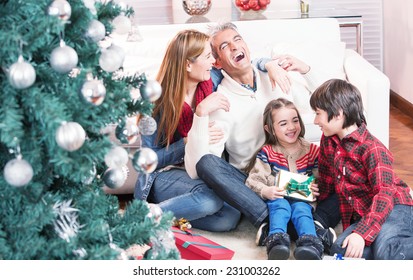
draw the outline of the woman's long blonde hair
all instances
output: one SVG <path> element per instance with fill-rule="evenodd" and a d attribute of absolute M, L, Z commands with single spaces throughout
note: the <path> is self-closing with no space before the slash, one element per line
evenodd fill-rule
<path fill-rule="evenodd" d="M 156 80 L 161 84 L 163 93 L 161 97 L 155 102 L 155 107 L 152 116 L 159 117 L 158 126 L 158 133 L 157 138 L 160 143 L 167 146 L 170 144 L 178 125 L 184 102 L 187 89 L 187 83 L 188 79 L 187 70 L 187 63 L 195 61 L 203 52 L 205 47 L 205 42 L 209 41 L 209 36 L 197 30 L 185 30 L 178 33 L 169 44 L 159 70 Z"/>

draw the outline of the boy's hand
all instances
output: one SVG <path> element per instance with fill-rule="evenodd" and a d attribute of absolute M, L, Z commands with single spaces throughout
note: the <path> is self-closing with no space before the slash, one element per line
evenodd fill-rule
<path fill-rule="evenodd" d="M 313 181 L 310 185 L 310 190 L 312 191 L 314 198 L 316 198 L 320 195 L 319 191 L 318 184 L 314 182 Z"/>
<path fill-rule="evenodd" d="M 353 232 L 343 240 L 342 248 L 348 247 L 347 248 L 344 257 L 359 258 L 363 257 L 362 256 L 365 245 L 365 241 L 364 240 L 359 234 Z"/>

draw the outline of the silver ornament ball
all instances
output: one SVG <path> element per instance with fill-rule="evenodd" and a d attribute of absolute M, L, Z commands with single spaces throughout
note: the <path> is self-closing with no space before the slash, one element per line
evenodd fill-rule
<path fill-rule="evenodd" d="M 4 177 L 7 183 L 15 187 L 21 187 L 29 183 L 31 180 L 33 176 L 33 171 L 32 167 L 26 160 L 17 158 L 9 161 L 7 163 L 4 168 Z"/>
<path fill-rule="evenodd" d="M 61 43 L 61 46 L 58 47 L 53 50 L 51 54 L 50 61 L 51 67 L 57 72 L 61 74 L 69 73 L 73 68 L 75 68 L 78 62 L 78 56 L 75 50 L 72 48 Z"/>
<path fill-rule="evenodd" d="M 211 0 L 183 0 L 182 2 L 184 11 L 189 15 L 204 15 L 210 10 L 211 4 Z"/>
<path fill-rule="evenodd" d="M 56 0 L 52 2 L 48 9 L 48 13 L 49 15 L 56 16 L 62 20 L 66 21 L 70 18 L 72 10 L 70 5 L 67 1 L 63 0 Z"/>
<path fill-rule="evenodd" d="M 158 158 L 156 152 L 149 148 L 144 147 L 137 151 L 135 153 L 132 160 L 132 164 L 136 171 L 147 174 L 154 172 L 158 164 Z"/>
<path fill-rule="evenodd" d="M 106 170 L 103 176 L 103 180 L 105 184 L 108 188 L 115 189 L 122 187 L 126 181 L 127 175 L 124 170 L 120 167 L 115 167 L 117 168 L 110 168 Z"/>
<path fill-rule="evenodd" d="M 33 85 L 36 79 L 36 73 L 33 67 L 30 63 L 25 62 L 22 56 L 19 56 L 18 61 L 11 65 L 11 66 L 8 73 L 9 84 L 10 82 L 11 86 L 17 89 L 25 89 Z"/>
<path fill-rule="evenodd" d="M 58 145 L 63 149 L 69 151 L 76 151 L 82 146 L 85 141 L 86 137 L 86 133 L 81 125 L 75 122 L 63 122 L 59 127 L 56 132 L 55 139 Z"/>
<path fill-rule="evenodd" d="M 139 129 L 136 123 L 129 119 L 124 123 L 120 124 L 116 127 L 116 136 L 122 143 L 127 144 L 132 144 L 136 142 L 138 140 L 139 136 Z"/>
<path fill-rule="evenodd" d="M 145 116 L 141 118 L 138 125 L 141 135 L 151 135 L 155 132 L 157 128 L 157 124 L 154 118 L 150 116 Z"/>
<path fill-rule="evenodd" d="M 105 38 L 106 32 L 106 30 L 104 24 L 97 20 L 93 19 L 89 24 L 88 28 L 86 32 L 85 36 L 90 39 L 94 42 L 98 42 Z"/>
<path fill-rule="evenodd" d="M 92 80 L 87 80 L 83 85 L 81 89 L 81 95 L 85 101 L 89 103 L 97 106 L 102 104 L 105 98 L 106 94 L 106 89 L 102 81 L 95 79 L 90 79 Z"/>
<path fill-rule="evenodd" d="M 156 101 L 161 95 L 162 93 L 162 88 L 159 82 L 155 80 L 147 80 L 145 85 L 142 86 L 140 90 L 141 94 L 141 96 L 145 99 L 149 100 L 152 102 Z"/>

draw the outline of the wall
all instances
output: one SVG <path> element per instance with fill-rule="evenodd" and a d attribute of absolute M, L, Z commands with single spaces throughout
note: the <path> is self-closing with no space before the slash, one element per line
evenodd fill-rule
<path fill-rule="evenodd" d="M 389 78 L 391 82 L 391 89 L 411 104 L 413 104 L 413 1 L 409 0 L 383 0 L 384 12 L 384 72 Z"/>

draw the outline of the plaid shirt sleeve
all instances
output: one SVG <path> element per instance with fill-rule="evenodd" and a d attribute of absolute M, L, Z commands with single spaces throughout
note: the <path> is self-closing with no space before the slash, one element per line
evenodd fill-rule
<path fill-rule="evenodd" d="M 333 193 L 335 192 L 334 186 L 335 182 L 334 175 L 334 157 L 335 145 L 331 138 L 332 137 L 325 137 L 323 134 L 320 143 L 320 149 L 318 161 L 318 168 L 319 176 L 317 180 L 318 186 L 320 191 L 320 195 L 318 198 L 319 202 L 325 199 Z"/>

